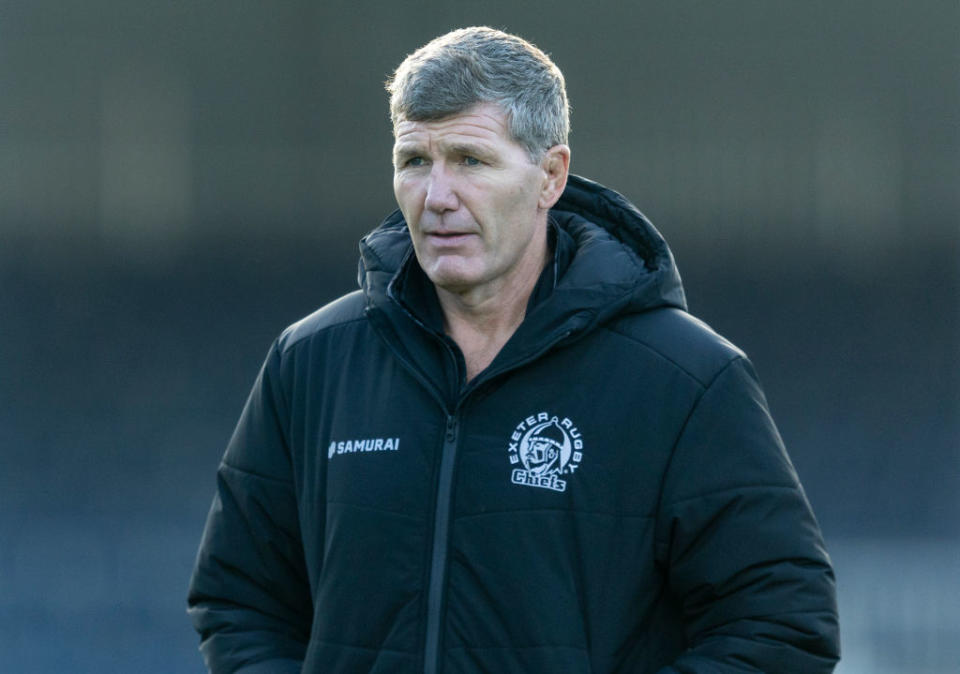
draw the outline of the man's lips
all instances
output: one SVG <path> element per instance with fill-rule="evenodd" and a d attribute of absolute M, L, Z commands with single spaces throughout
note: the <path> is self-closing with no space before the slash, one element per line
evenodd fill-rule
<path fill-rule="evenodd" d="M 472 237 L 477 235 L 472 232 L 448 231 L 435 231 L 433 232 L 426 232 L 425 235 L 432 244 L 438 246 L 453 246 L 461 244 L 465 242 Z"/>

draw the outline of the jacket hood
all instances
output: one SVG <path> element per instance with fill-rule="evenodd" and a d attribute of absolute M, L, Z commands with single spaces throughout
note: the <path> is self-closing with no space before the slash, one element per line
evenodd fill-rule
<path fill-rule="evenodd" d="M 564 192 L 550 213 L 551 220 L 573 240 L 575 249 L 569 265 L 556 281 L 553 293 L 527 316 L 520 331 L 542 335 L 561 330 L 566 334 L 581 332 L 621 314 L 634 313 L 665 306 L 687 309 L 679 273 L 667 243 L 647 218 L 627 199 L 615 191 L 582 177 L 570 175 Z M 385 301 L 389 284 L 405 264 L 413 263 L 412 244 L 403 215 L 397 209 L 360 242 L 359 282 L 370 303 L 377 305 Z"/>

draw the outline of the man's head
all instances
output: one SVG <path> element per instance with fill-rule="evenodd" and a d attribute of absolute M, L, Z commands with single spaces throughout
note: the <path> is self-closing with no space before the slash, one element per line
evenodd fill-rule
<path fill-rule="evenodd" d="M 389 84 L 394 131 L 394 194 L 407 223 L 419 264 L 438 289 L 478 302 L 530 291 L 547 259 L 546 226 L 548 211 L 562 195 L 568 173 L 570 151 L 565 143 L 567 132 L 567 105 L 561 73 L 542 52 L 519 38 L 486 28 L 468 28 L 443 35 L 407 57 Z"/>
<path fill-rule="evenodd" d="M 390 109 L 394 130 L 400 121 L 434 121 L 460 113 L 480 103 L 497 103 L 506 115 L 511 138 L 525 147 L 532 160 L 537 161 L 548 148 L 566 143 L 569 130 L 569 107 L 562 73 L 544 52 L 521 38 L 486 27 L 471 27 L 453 31 L 435 39 L 408 56 L 386 84 L 391 95 Z"/>

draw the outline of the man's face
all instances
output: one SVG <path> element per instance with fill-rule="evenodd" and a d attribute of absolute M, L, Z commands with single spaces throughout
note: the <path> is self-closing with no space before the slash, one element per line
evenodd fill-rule
<path fill-rule="evenodd" d="M 394 188 L 396 199 L 409 227 L 417 259 L 430 280 L 438 287 L 459 294 L 480 290 L 491 297 L 514 280 L 540 272 L 544 263 L 546 210 L 540 206 L 546 174 L 542 166 L 532 163 L 524 147 L 510 139 L 505 113 L 497 105 L 485 103 L 443 120 L 423 122 L 400 121 L 395 128 L 394 162 Z"/>

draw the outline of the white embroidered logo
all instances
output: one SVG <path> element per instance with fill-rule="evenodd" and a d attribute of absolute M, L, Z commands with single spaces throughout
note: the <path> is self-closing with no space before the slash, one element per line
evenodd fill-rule
<path fill-rule="evenodd" d="M 565 491 L 567 483 L 561 476 L 572 474 L 578 468 L 581 461 L 583 444 L 581 434 L 569 418 L 560 418 L 544 411 L 522 420 L 511 436 L 509 446 L 509 457 L 512 465 L 523 465 L 512 470 L 511 481 L 515 484 L 545 488 L 560 492 Z"/>
<path fill-rule="evenodd" d="M 341 441 L 331 441 L 328 450 L 328 460 L 333 458 L 334 454 L 339 455 L 350 453 L 365 452 L 396 451 L 399 449 L 399 438 L 369 438 L 364 439 Z"/>

